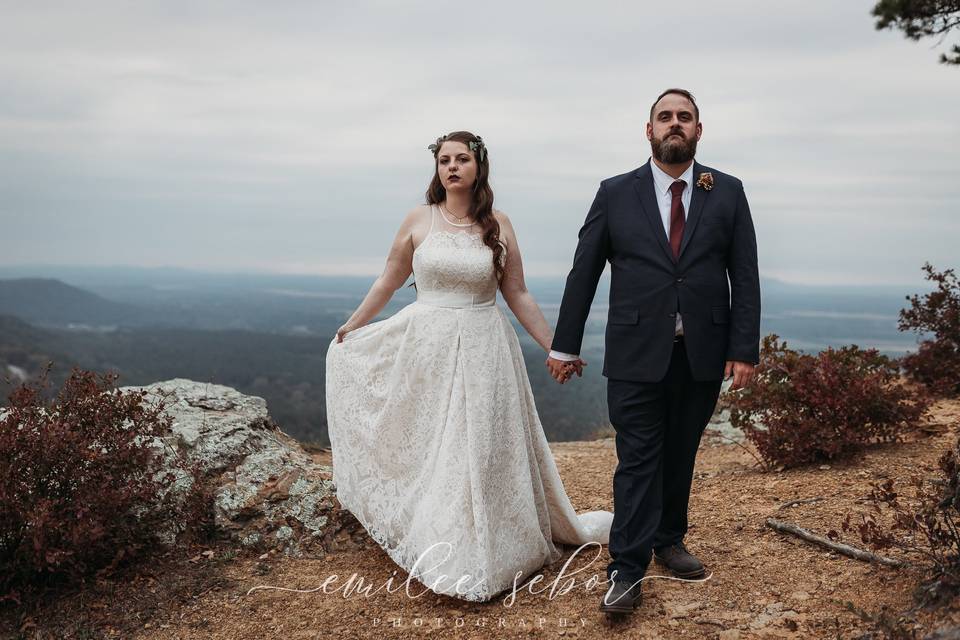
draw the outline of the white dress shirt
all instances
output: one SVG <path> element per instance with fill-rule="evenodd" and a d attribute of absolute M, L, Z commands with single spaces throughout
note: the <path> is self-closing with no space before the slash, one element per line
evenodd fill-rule
<path fill-rule="evenodd" d="M 660 215 L 669 244 L 670 233 L 672 194 L 669 187 L 676 181 L 673 177 L 663 171 L 651 158 L 649 162 L 653 178 L 655 193 L 657 200 Z M 692 194 L 693 161 L 679 178 L 686 183 L 681 196 L 685 219 L 689 211 Z M 559 360 L 570 361 L 578 359 L 578 355 L 570 354 L 551 350 L 549 356 Z M 681 316 L 679 311 L 676 316 L 675 335 L 683 335 L 683 330 Z"/>

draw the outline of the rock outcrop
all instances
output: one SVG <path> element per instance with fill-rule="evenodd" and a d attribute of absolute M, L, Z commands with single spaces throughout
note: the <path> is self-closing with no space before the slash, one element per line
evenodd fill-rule
<path fill-rule="evenodd" d="M 206 482 L 211 483 L 215 499 L 215 523 L 224 535 L 247 547 L 258 549 L 279 549 L 290 555 L 301 555 L 308 552 L 324 553 L 341 528 L 331 521 L 340 518 L 330 467 L 315 464 L 298 442 L 283 432 L 269 417 L 265 400 L 259 397 L 244 395 L 231 387 L 177 378 L 141 387 L 121 387 L 121 391 L 146 390 L 145 402 L 152 403 L 163 399 L 166 413 L 172 417 L 172 433 L 154 444 L 170 465 L 179 457 L 191 463 L 199 462 Z M 171 523 L 170 530 L 163 532 L 164 542 L 172 544 L 184 523 Z M 178 486 L 174 491 L 185 491 L 188 486 Z"/>

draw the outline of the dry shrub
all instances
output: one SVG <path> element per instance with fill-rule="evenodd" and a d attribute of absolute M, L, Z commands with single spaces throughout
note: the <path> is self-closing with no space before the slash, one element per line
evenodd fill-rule
<path fill-rule="evenodd" d="M 6 414 L 0 420 L 0 600 L 21 603 L 24 599 L 66 584 L 82 582 L 94 574 L 103 575 L 132 559 L 147 555 L 159 546 L 159 532 L 170 529 L 170 523 L 187 523 L 179 530 L 191 537 L 206 537 L 210 532 L 210 496 L 203 487 L 198 468 L 181 462 L 165 467 L 155 439 L 170 430 L 170 419 L 163 411 L 163 402 L 150 406 L 144 400 L 145 392 L 123 392 L 115 388 L 116 373 L 98 374 L 74 368 L 56 396 L 48 400 L 42 394 L 50 366 L 34 381 L 21 384 L 9 394 Z"/>
<path fill-rule="evenodd" d="M 926 278 L 936 284 L 935 290 L 921 297 L 916 295 L 906 297 L 911 304 L 910 308 L 900 310 L 899 327 L 901 331 L 913 331 L 923 335 L 932 333 L 933 339 L 921 341 L 917 352 L 904 356 L 901 361 L 904 369 L 911 378 L 925 385 L 935 394 L 950 395 L 960 394 L 960 281 L 951 268 L 939 273 L 927 262 L 924 266 Z"/>
<path fill-rule="evenodd" d="M 896 548 L 915 556 L 915 562 L 926 568 L 927 578 L 920 583 L 914 594 L 915 600 L 922 605 L 947 604 L 960 593 L 960 465 L 960 440 L 952 449 L 943 453 L 938 462 L 940 477 L 926 478 L 920 474 L 913 474 L 909 482 L 914 488 L 914 496 L 909 504 L 902 502 L 892 479 L 881 483 L 871 483 L 872 488 L 868 500 L 870 512 L 858 514 L 860 522 L 852 523 L 852 514 L 847 514 L 842 525 L 843 531 L 856 531 L 863 542 L 878 550 Z M 830 538 L 838 537 L 837 531 L 830 531 Z M 884 525 L 885 520 L 892 523 L 888 526 Z"/>
<path fill-rule="evenodd" d="M 760 361 L 753 382 L 739 393 L 729 394 L 724 402 L 731 413 L 730 420 L 755 445 L 767 468 L 785 468 L 837 459 L 850 455 L 870 443 L 900 440 L 904 431 L 917 425 L 929 405 L 929 400 L 922 394 L 899 383 L 899 374 L 897 364 L 873 349 L 862 350 L 855 345 L 825 349 L 815 356 L 790 349 L 773 333 L 763 339 Z"/>

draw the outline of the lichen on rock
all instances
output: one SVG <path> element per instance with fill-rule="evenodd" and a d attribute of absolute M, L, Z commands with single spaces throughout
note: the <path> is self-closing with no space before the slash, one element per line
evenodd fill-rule
<path fill-rule="evenodd" d="M 322 541 L 335 501 L 330 467 L 316 464 L 295 439 L 282 432 L 270 418 L 264 398 L 243 394 L 228 386 L 176 378 L 141 387 L 121 387 L 122 391 L 146 391 L 145 401 L 151 403 L 162 400 L 167 414 L 172 418 L 171 433 L 151 443 L 169 467 L 178 458 L 201 465 L 205 482 L 210 483 L 214 497 L 214 523 L 223 535 L 245 546 L 261 549 L 274 548 L 291 555 L 300 555 L 315 550 L 322 553 Z M 170 530 L 162 536 L 171 545 L 185 523 L 170 523 Z M 190 485 L 175 486 L 174 491 L 186 491 Z"/>

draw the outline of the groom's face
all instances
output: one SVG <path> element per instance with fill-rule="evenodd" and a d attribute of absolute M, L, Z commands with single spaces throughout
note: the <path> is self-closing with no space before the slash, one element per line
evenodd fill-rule
<path fill-rule="evenodd" d="M 664 164 L 676 164 L 688 162 L 694 158 L 698 141 L 702 133 L 702 127 L 697 117 L 693 104 L 683 95 L 671 93 L 662 97 L 655 106 L 651 120 L 646 126 L 647 136 L 651 143 L 652 156 Z"/>

